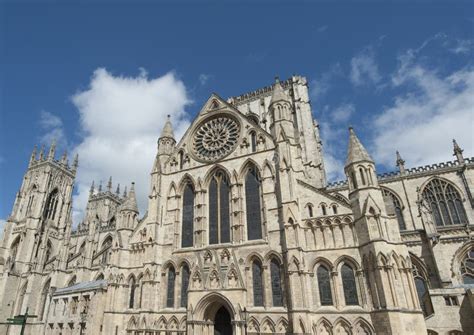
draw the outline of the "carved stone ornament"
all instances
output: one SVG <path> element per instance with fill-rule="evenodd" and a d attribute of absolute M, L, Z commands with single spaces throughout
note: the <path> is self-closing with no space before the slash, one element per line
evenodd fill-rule
<path fill-rule="evenodd" d="M 193 137 L 193 151 L 197 158 L 203 161 L 214 161 L 223 158 L 232 152 L 237 144 L 240 133 L 240 124 L 234 119 L 225 115 L 218 115 L 204 121 L 195 131 Z"/>

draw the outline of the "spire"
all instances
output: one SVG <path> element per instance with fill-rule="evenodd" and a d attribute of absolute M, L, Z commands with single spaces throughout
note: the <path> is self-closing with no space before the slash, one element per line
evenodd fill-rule
<path fill-rule="evenodd" d="M 78 166 L 78 153 L 76 153 L 74 159 L 72 166 L 73 171 L 76 171 Z"/>
<path fill-rule="evenodd" d="M 117 186 L 116 191 L 116 195 L 119 196 L 120 196 L 120 183 L 118 183 Z"/>
<path fill-rule="evenodd" d="M 127 186 L 125 186 L 123 194 L 123 198 L 126 198 L 127 196 Z"/>
<path fill-rule="evenodd" d="M 93 195 L 95 188 L 95 184 L 93 180 L 92 182 L 89 193 L 89 197 Z"/>
<path fill-rule="evenodd" d="M 288 101 L 290 100 L 288 96 L 281 85 L 279 78 L 280 77 L 275 77 L 275 84 L 273 90 L 272 97 L 270 103 L 270 105 L 275 102 L 280 101 Z"/>
<path fill-rule="evenodd" d="M 128 194 L 128 195 L 125 200 L 121 207 L 121 211 L 126 211 L 124 210 L 133 211 L 137 213 L 138 213 L 138 209 L 135 192 L 135 186 L 134 188 L 135 183 L 133 182 L 132 181 L 130 190 Z"/>
<path fill-rule="evenodd" d="M 99 182 L 98 192 L 101 193 L 102 191 L 102 181 Z"/>
<path fill-rule="evenodd" d="M 37 150 L 37 145 L 35 145 L 32 152 L 30 159 L 29 165 L 31 166 L 36 160 Z"/>
<path fill-rule="evenodd" d="M 396 161 L 396 165 L 399 169 L 399 172 L 402 174 L 406 173 L 405 172 L 405 165 L 404 167 L 405 162 L 402 158 L 399 152 L 400 151 L 396 151 L 396 156 L 397 160 Z"/>
<path fill-rule="evenodd" d="M 48 156 L 48 160 L 54 160 L 55 156 L 56 146 L 56 139 L 53 139 L 52 143 L 49 150 Z"/>
<path fill-rule="evenodd" d="M 170 118 L 170 115 L 167 115 L 167 119 L 163 128 L 160 138 L 165 138 L 165 137 L 174 139 L 174 134 L 173 129 Z"/>
<path fill-rule="evenodd" d="M 345 167 L 353 163 L 362 161 L 366 161 L 374 163 L 372 159 L 360 141 L 355 133 L 353 128 L 349 126 L 349 134 L 350 132 L 349 143 L 348 152 Z"/>
<path fill-rule="evenodd" d="M 44 145 L 42 145 L 40 151 L 39 159 L 40 161 L 44 160 Z"/>
<path fill-rule="evenodd" d="M 452 155 L 457 157 L 456 158 L 459 164 L 464 164 L 464 160 L 463 153 L 464 150 L 459 146 L 455 139 L 453 139 L 453 148 L 454 154 Z"/>
<path fill-rule="evenodd" d="M 111 192 L 112 188 L 112 178 L 110 175 L 109 180 L 107 184 L 107 191 L 110 192 Z"/>

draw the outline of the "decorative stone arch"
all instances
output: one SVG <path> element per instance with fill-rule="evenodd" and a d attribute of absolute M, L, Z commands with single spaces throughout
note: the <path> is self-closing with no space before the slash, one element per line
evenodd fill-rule
<path fill-rule="evenodd" d="M 157 328 L 161 330 L 165 330 L 167 325 L 167 321 L 165 317 L 166 316 L 161 316 L 156 322 L 155 320 L 156 328 Z"/>
<path fill-rule="evenodd" d="M 333 330 L 332 332 L 333 327 L 330 321 L 324 317 L 323 317 L 318 320 L 318 321 L 313 327 L 315 334 L 320 335 L 333 335 Z"/>
<path fill-rule="evenodd" d="M 147 323 L 145 315 L 143 315 L 141 319 L 140 326 L 141 329 L 147 329 Z"/>
<path fill-rule="evenodd" d="M 269 317 L 267 316 L 263 318 L 260 324 L 260 332 L 263 334 L 267 333 L 269 334 L 273 334 L 275 333 L 276 325 L 272 319 Z"/>
<path fill-rule="evenodd" d="M 353 334 L 356 335 L 370 335 L 375 334 L 375 331 L 371 324 L 361 317 L 358 317 L 353 323 L 354 325 L 353 330 Z"/>
<path fill-rule="evenodd" d="M 334 263 L 334 269 L 340 272 L 342 265 L 346 263 L 356 272 L 356 271 L 361 270 L 360 264 L 352 257 L 348 255 L 344 255 L 339 257 L 338 257 Z"/>
<path fill-rule="evenodd" d="M 327 258 L 323 257 L 318 257 L 311 263 L 310 268 L 315 274 L 317 270 L 317 268 L 321 265 L 323 265 L 328 268 L 329 271 L 333 271 L 334 267 L 333 265 Z"/>
<path fill-rule="evenodd" d="M 76 275 L 72 275 L 69 279 L 69 280 L 66 281 L 66 287 L 69 287 L 75 285 L 77 280 L 77 276 Z"/>
<path fill-rule="evenodd" d="M 212 292 L 203 297 L 197 304 L 194 311 L 194 320 L 212 321 L 217 311 L 222 307 L 226 308 L 229 313 L 232 321 L 238 319 L 239 315 L 236 310 L 231 301 L 226 297 L 222 294 L 217 292 Z"/>
<path fill-rule="evenodd" d="M 172 260 L 167 260 L 163 265 L 161 269 L 161 271 L 162 275 L 166 275 L 166 274 L 171 266 L 177 271 L 178 268 L 176 262 L 175 262 Z"/>
<path fill-rule="evenodd" d="M 286 334 L 286 333 L 288 329 L 288 320 L 283 317 L 281 317 L 277 320 L 276 325 L 276 331 L 277 333 Z"/>
<path fill-rule="evenodd" d="M 214 164 L 208 171 L 205 175 L 203 179 L 202 187 L 206 189 L 208 189 L 211 181 L 214 176 L 217 172 L 223 172 L 228 179 L 230 183 L 231 180 L 231 174 L 229 170 L 222 165 L 220 164 Z"/>
<path fill-rule="evenodd" d="M 248 320 L 248 331 L 254 333 L 260 333 L 260 328 L 258 320 L 253 316 Z"/>
<path fill-rule="evenodd" d="M 350 202 L 347 197 L 346 197 L 339 193 L 335 193 L 332 195 L 340 201 L 346 204 L 346 205 L 350 205 Z"/>
<path fill-rule="evenodd" d="M 465 201 L 465 195 L 461 188 L 452 181 L 448 179 L 441 176 L 432 176 L 423 182 L 418 189 L 418 200 L 422 200 L 422 195 L 424 191 L 428 184 L 437 179 L 453 186 L 455 190 L 459 193 L 463 202 Z"/>
<path fill-rule="evenodd" d="M 388 257 L 381 252 L 379 252 L 377 256 L 377 263 L 375 263 L 379 266 L 385 267 L 385 266 L 389 265 Z"/>
<path fill-rule="evenodd" d="M 100 243 L 99 242 L 100 248 L 100 250 L 103 250 L 104 248 L 104 244 L 107 240 L 111 240 L 111 242 L 110 246 L 114 245 L 113 244 L 113 235 L 111 233 L 107 233 L 109 234 L 106 234 L 104 238 L 103 237 Z"/>
<path fill-rule="evenodd" d="M 99 272 L 99 274 L 98 272 L 94 278 L 95 281 L 99 280 L 103 280 L 105 277 L 103 273 L 104 272 Z"/>
<path fill-rule="evenodd" d="M 299 319 L 299 323 L 300 331 L 304 334 L 306 334 L 306 328 L 305 323 L 301 317 Z"/>
<path fill-rule="evenodd" d="M 167 329 L 172 331 L 174 330 L 178 330 L 179 328 L 179 322 L 176 316 L 172 316 L 169 320 L 167 324 Z"/>
<path fill-rule="evenodd" d="M 245 162 L 242 165 L 238 174 L 238 177 L 240 181 L 244 181 L 247 173 L 247 170 L 252 167 L 254 167 L 257 172 L 257 175 L 261 180 L 262 174 L 263 176 L 261 167 L 257 163 L 257 162 L 251 158 L 247 158 Z"/>
<path fill-rule="evenodd" d="M 264 257 L 264 261 L 263 265 L 269 265 L 272 259 L 274 259 L 274 258 L 279 262 L 280 266 L 283 264 L 283 259 L 280 254 L 272 250 L 273 251 L 269 251 Z"/>
<path fill-rule="evenodd" d="M 263 178 L 274 178 L 275 174 L 275 170 L 272 165 L 266 158 L 263 164 Z"/>
<path fill-rule="evenodd" d="M 127 325 L 127 329 L 132 330 L 136 329 L 138 327 L 138 323 L 135 317 L 136 316 L 132 316 L 128 322 Z"/>
<path fill-rule="evenodd" d="M 295 257 L 297 256 L 293 256 L 290 261 L 289 264 L 289 271 L 293 271 L 300 272 L 298 271 L 302 270 L 301 268 L 301 262 Z"/>
<path fill-rule="evenodd" d="M 172 181 L 169 187 L 168 192 L 167 194 L 169 198 L 171 197 L 175 197 L 177 194 L 177 187 L 174 181 Z"/>
<path fill-rule="evenodd" d="M 351 324 L 348 320 L 343 317 L 339 317 L 335 320 L 334 325 L 334 330 L 335 334 L 342 335 L 348 335 L 352 334 L 352 328 Z"/>
<path fill-rule="evenodd" d="M 178 194 L 182 196 L 184 191 L 184 188 L 189 184 L 191 184 L 193 190 L 195 193 L 196 189 L 197 183 L 194 177 L 188 173 L 185 173 L 183 177 L 181 179 L 178 184 L 177 193 Z"/>
<path fill-rule="evenodd" d="M 180 322 L 179 323 L 179 330 L 184 331 L 186 330 L 186 323 L 187 319 L 185 315 L 184 317 L 182 317 Z"/>

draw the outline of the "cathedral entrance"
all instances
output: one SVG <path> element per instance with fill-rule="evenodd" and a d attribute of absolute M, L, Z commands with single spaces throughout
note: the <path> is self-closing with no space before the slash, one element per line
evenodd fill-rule
<path fill-rule="evenodd" d="M 214 320 L 214 335 L 232 335 L 232 327 L 230 314 L 224 306 L 222 306 L 216 313 Z"/>

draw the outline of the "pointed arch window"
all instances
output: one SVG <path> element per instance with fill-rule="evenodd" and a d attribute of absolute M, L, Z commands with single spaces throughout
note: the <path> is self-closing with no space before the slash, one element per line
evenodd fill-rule
<path fill-rule="evenodd" d="M 359 168 L 359 172 L 361 180 L 361 184 L 364 185 L 366 184 L 364 173 L 364 172 L 363 168 Z"/>
<path fill-rule="evenodd" d="M 56 212 L 59 200 L 59 193 L 57 188 L 55 188 L 49 195 L 47 199 L 46 204 L 43 215 L 44 219 L 49 219 L 54 220 L 56 216 Z"/>
<path fill-rule="evenodd" d="M 463 260 L 461 264 L 461 273 L 464 284 L 474 284 L 474 248 L 472 248 L 466 255 Z"/>
<path fill-rule="evenodd" d="M 382 188 L 382 195 L 390 199 L 394 207 L 395 213 L 399 227 L 400 230 L 406 230 L 406 224 L 404 220 L 403 213 L 403 208 L 399 199 L 397 195 L 388 189 Z"/>
<path fill-rule="evenodd" d="M 263 272 L 261 263 L 257 260 L 255 260 L 252 264 L 252 272 L 253 294 L 254 306 L 264 306 L 263 280 Z"/>
<path fill-rule="evenodd" d="M 188 301 L 188 291 L 190 275 L 190 271 L 188 266 L 184 264 L 181 271 L 182 275 L 181 286 L 181 299 L 180 306 L 183 307 L 187 307 Z"/>
<path fill-rule="evenodd" d="M 102 265 L 106 265 L 109 263 L 110 257 L 110 249 L 112 245 L 112 237 L 110 236 L 108 236 L 104 241 L 102 244 L 102 252 L 101 263 Z"/>
<path fill-rule="evenodd" d="M 428 290 L 427 279 L 420 270 L 417 265 L 417 261 L 412 257 L 412 272 L 414 279 L 418 298 L 423 314 L 425 317 L 434 313 L 433 309 L 430 296 Z"/>
<path fill-rule="evenodd" d="M 346 305 L 359 305 L 358 300 L 356 283 L 353 269 L 347 264 L 343 264 L 341 271 L 341 275 L 343 287 L 345 301 Z"/>
<path fill-rule="evenodd" d="M 256 152 L 257 150 L 257 139 L 256 134 L 253 130 L 250 134 L 251 140 L 251 152 Z"/>
<path fill-rule="evenodd" d="M 434 222 L 437 226 L 441 226 L 457 224 L 463 224 L 467 223 L 467 217 L 462 202 L 461 196 L 454 186 L 444 180 L 438 179 L 432 179 L 426 186 L 422 193 L 422 197 L 425 202 L 430 205 Z"/>
<path fill-rule="evenodd" d="M 133 276 L 130 278 L 129 285 L 129 290 L 130 288 L 129 295 L 129 308 L 132 309 L 135 307 L 135 303 L 136 287 L 136 282 L 134 277 Z"/>
<path fill-rule="evenodd" d="M 209 243 L 212 244 L 226 243 L 230 242 L 230 185 L 226 174 L 219 170 L 212 178 L 209 188 Z"/>
<path fill-rule="evenodd" d="M 283 306 L 283 298 L 281 269 L 280 264 L 276 259 L 272 259 L 270 263 L 271 284 L 272 292 L 272 298 L 273 306 Z"/>
<path fill-rule="evenodd" d="M 174 306 L 174 299 L 175 285 L 176 273 L 174 267 L 170 266 L 169 271 L 168 269 L 167 288 L 167 292 L 166 307 L 171 308 L 175 307 Z"/>
<path fill-rule="evenodd" d="M 333 305 L 330 277 L 330 273 L 328 269 L 323 265 L 320 265 L 317 270 L 317 276 L 319 292 L 320 302 L 322 306 L 328 306 Z"/>
<path fill-rule="evenodd" d="M 321 204 L 322 215 L 325 216 L 327 215 L 327 208 L 325 204 Z"/>
<path fill-rule="evenodd" d="M 45 309 L 48 298 L 50 287 L 51 280 L 49 278 L 48 280 L 44 286 L 42 291 L 40 301 L 38 313 L 38 317 L 40 321 L 44 319 Z"/>
<path fill-rule="evenodd" d="M 337 209 L 337 205 L 332 205 L 333 214 L 337 215 L 338 213 Z"/>
<path fill-rule="evenodd" d="M 30 194 L 27 206 L 26 215 L 29 215 L 31 212 L 32 211 L 34 202 L 35 194 L 37 190 L 37 186 L 35 185 L 34 184 L 30 192 L 32 194 Z"/>
<path fill-rule="evenodd" d="M 245 180 L 246 208 L 247 232 L 247 236 L 248 240 L 262 239 L 262 216 L 261 185 L 261 181 L 258 174 L 257 169 L 253 166 L 248 169 Z"/>
<path fill-rule="evenodd" d="M 312 204 L 308 204 L 307 206 L 308 208 L 308 215 L 310 218 L 313 217 L 313 206 Z"/>
<path fill-rule="evenodd" d="M 189 181 L 184 188 L 183 197 L 182 223 L 182 247 L 189 247 L 193 246 L 194 221 L 194 190 L 192 185 Z"/>

